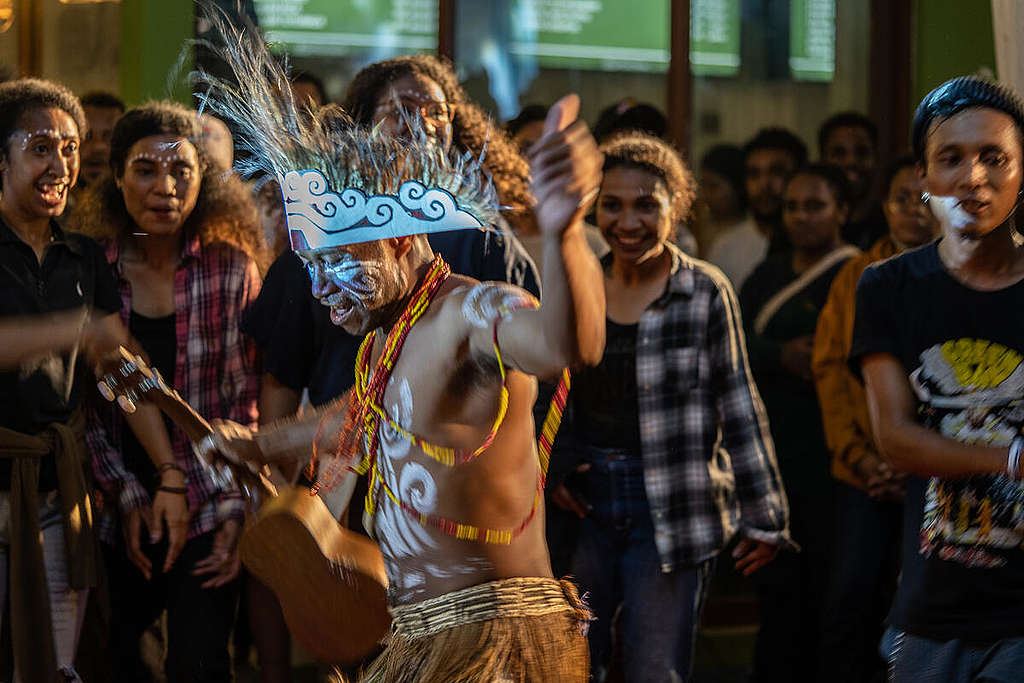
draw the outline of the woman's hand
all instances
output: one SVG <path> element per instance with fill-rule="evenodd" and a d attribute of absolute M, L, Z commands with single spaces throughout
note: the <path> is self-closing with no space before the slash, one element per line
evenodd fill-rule
<path fill-rule="evenodd" d="M 224 522 L 216 533 L 210 555 L 195 564 L 192 574 L 197 576 L 212 575 L 209 579 L 200 586 L 205 589 L 221 587 L 236 578 L 240 570 L 240 558 L 237 546 L 241 530 L 241 526 L 237 520 L 229 519 Z"/>
<path fill-rule="evenodd" d="M 743 576 L 748 576 L 773 560 L 779 552 L 779 546 L 758 540 L 748 539 L 742 539 L 736 546 L 732 553 L 735 563 L 736 570 L 741 572 Z"/>
<path fill-rule="evenodd" d="M 174 489 L 186 489 L 184 473 L 175 468 L 162 471 L 160 487 L 157 491 L 153 501 L 152 510 L 153 524 L 151 530 L 151 543 L 157 543 L 161 540 L 165 524 L 167 529 L 168 549 L 162 572 L 167 572 L 180 554 L 186 541 L 191 514 L 188 509 L 186 494 L 161 490 L 165 488 Z"/>

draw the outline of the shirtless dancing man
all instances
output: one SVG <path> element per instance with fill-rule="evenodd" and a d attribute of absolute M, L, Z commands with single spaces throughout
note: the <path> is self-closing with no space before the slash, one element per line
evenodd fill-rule
<path fill-rule="evenodd" d="M 577 121 L 578 99 L 571 95 L 552 107 L 542 138 L 530 151 L 536 219 L 544 239 L 543 306 L 518 287 L 482 283 L 447 271 L 422 232 L 440 227 L 397 228 L 409 218 L 425 223 L 422 213 L 412 212 L 376 228 L 335 219 L 318 228 L 307 217 L 322 218 L 333 194 L 342 205 L 354 187 L 372 202 L 381 198 L 402 201 L 410 179 L 421 181 L 429 192 L 448 187 L 457 217 L 474 212 L 479 226 L 496 206 L 469 159 L 449 160 L 455 173 L 470 176 L 457 184 L 430 177 L 444 161 L 436 150 L 417 149 L 425 140 L 397 143 L 378 133 L 346 126 L 324 145 L 331 126 L 320 120 L 306 125 L 257 81 L 283 83 L 257 47 L 264 73 L 244 72 L 243 60 L 228 59 L 244 88 L 233 93 L 213 85 L 210 107 L 250 136 L 256 163 L 282 177 L 293 247 L 310 268 L 314 296 L 331 308 L 331 321 L 353 334 L 370 335 L 357 365 L 357 390 L 303 421 L 274 425 L 253 433 L 235 424 L 222 425 L 214 443 L 219 454 L 230 461 L 266 464 L 308 460 L 315 440 L 321 482 L 345 486 L 352 477 L 346 466 L 360 464 L 371 476 L 365 523 L 381 547 L 387 569 L 393 626 L 385 651 L 363 676 L 368 681 L 586 681 L 589 666 L 584 628 L 588 614 L 571 583 L 552 578 L 543 524 L 543 476 L 531 410 L 537 394 L 536 377 L 555 378 L 569 365 L 598 362 L 603 352 L 604 305 L 601 269 L 584 239 L 582 217 L 600 182 L 602 159 L 584 122 Z M 283 156 L 307 163 L 317 150 L 338 150 L 312 171 L 280 168 Z M 259 136 L 271 119 L 296 128 L 271 140 Z M 430 156 L 433 162 L 416 167 L 416 155 Z M 482 192 L 490 201 L 463 200 Z"/>

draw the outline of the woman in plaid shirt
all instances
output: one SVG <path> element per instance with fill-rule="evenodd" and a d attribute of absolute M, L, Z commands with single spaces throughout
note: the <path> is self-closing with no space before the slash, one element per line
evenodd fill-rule
<path fill-rule="evenodd" d="M 262 251 L 259 221 L 248 193 L 237 179 L 211 164 L 199 143 L 201 130 L 196 113 L 170 102 L 156 102 L 127 111 L 115 125 L 111 145 L 111 175 L 95 189 L 79 217 L 83 230 L 107 243 L 107 257 L 118 273 L 124 322 L 153 364 L 201 415 L 256 425 L 259 381 L 256 345 L 238 332 L 242 311 L 257 295 L 260 283 L 256 262 Z M 111 652 L 117 681 L 140 681 L 139 636 L 166 607 L 168 614 L 168 653 L 166 665 L 169 680 L 226 681 L 231 679 L 227 642 L 236 610 L 239 563 L 236 546 L 245 513 L 237 491 L 219 489 L 192 455 L 190 440 L 180 429 L 163 422 L 151 406 L 141 406 L 128 431 L 118 408 L 111 404 L 95 407 L 87 434 L 97 479 L 112 507 L 119 507 L 124 540 L 106 532 L 108 564 L 113 593 Z"/>
<path fill-rule="evenodd" d="M 737 301 L 727 279 L 714 267 L 686 256 L 669 241 L 674 227 L 687 215 L 694 195 L 694 181 L 674 150 L 657 138 L 635 133 L 604 144 L 604 174 L 596 209 L 597 224 L 612 250 L 603 260 L 608 319 L 605 353 L 600 365 L 577 372 L 559 445 L 560 458 L 580 464 L 568 485 L 554 488 L 551 498 L 562 507 L 575 511 L 583 520 L 571 570 L 589 596 L 597 621 L 589 631 L 594 679 L 604 680 L 610 652 L 610 624 L 618 602 L 624 602 L 622 630 L 626 681 L 688 680 L 692 649 L 706 588 L 718 553 L 737 535 L 741 538 L 734 554 L 737 568 L 748 575 L 773 559 L 779 547 L 788 542 L 788 510 L 761 401 L 749 373 Z"/>

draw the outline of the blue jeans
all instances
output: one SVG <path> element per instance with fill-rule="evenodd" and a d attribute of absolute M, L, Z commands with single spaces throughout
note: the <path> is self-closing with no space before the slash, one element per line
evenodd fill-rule
<path fill-rule="evenodd" d="M 692 567 L 664 573 L 654 541 L 654 529 L 644 488 L 642 464 L 638 457 L 625 457 L 612 451 L 593 449 L 590 453 L 591 470 L 580 481 L 579 492 L 592 507 L 591 513 L 583 522 L 572 564 L 576 580 L 587 598 L 596 619 L 589 631 L 592 673 L 598 683 L 605 679 L 612 651 L 612 623 L 618 604 L 623 603 L 621 625 L 618 632 L 624 655 L 624 680 L 628 683 L 654 682 L 661 683 L 689 680 L 695 636 L 714 563 L 713 559 Z"/>
<path fill-rule="evenodd" d="M 974 643 L 968 644 L 961 640 L 937 641 L 909 634 L 890 627 L 882 638 L 881 653 L 889 663 L 889 682 L 897 683 L 1012 683 L 1021 681 L 1024 676 L 1024 638 L 1012 638 L 984 644 Z"/>

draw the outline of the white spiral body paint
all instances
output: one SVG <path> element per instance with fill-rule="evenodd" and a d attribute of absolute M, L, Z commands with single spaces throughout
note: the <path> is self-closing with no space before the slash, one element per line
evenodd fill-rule
<path fill-rule="evenodd" d="M 975 219 L 960 206 L 960 201 L 955 197 L 930 195 L 928 205 L 938 221 L 943 224 L 947 224 L 956 229 L 960 229 L 975 222 Z"/>
<path fill-rule="evenodd" d="M 437 532 L 422 525 L 392 501 L 383 490 L 379 489 L 374 493 L 377 504 L 373 530 L 385 560 L 391 591 L 400 602 L 409 601 L 426 592 L 428 578 L 447 579 L 462 575 L 468 575 L 489 568 L 490 564 L 484 558 L 469 558 L 462 563 L 451 563 L 450 555 L 443 550 Z M 380 428 L 380 449 L 378 467 L 381 478 L 400 500 L 423 514 L 436 514 L 439 495 L 439 488 L 428 468 L 412 459 L 411 454 L 418 453 L 407 439 L 383 421 Z M 392 418 L 405 429 L 411 431 L 413 411 L 413 397 L 407 378 L 397 380 L 398 398 L 387 409 Z M 394 376 L 389 382 L 390 387 L 397 385 Z"/>
<path fill-rule="evenodd" d="M 505 284 L 495 283 L 476 285 L 467 293 L 463 301 L 462 310 L 463 316 L 471 325 L 481 328 L 486 328 L 492 326 L 503 311 L 524 308 L 524 301 L 528 300 L 530 295 L 523 290 Z"/>

